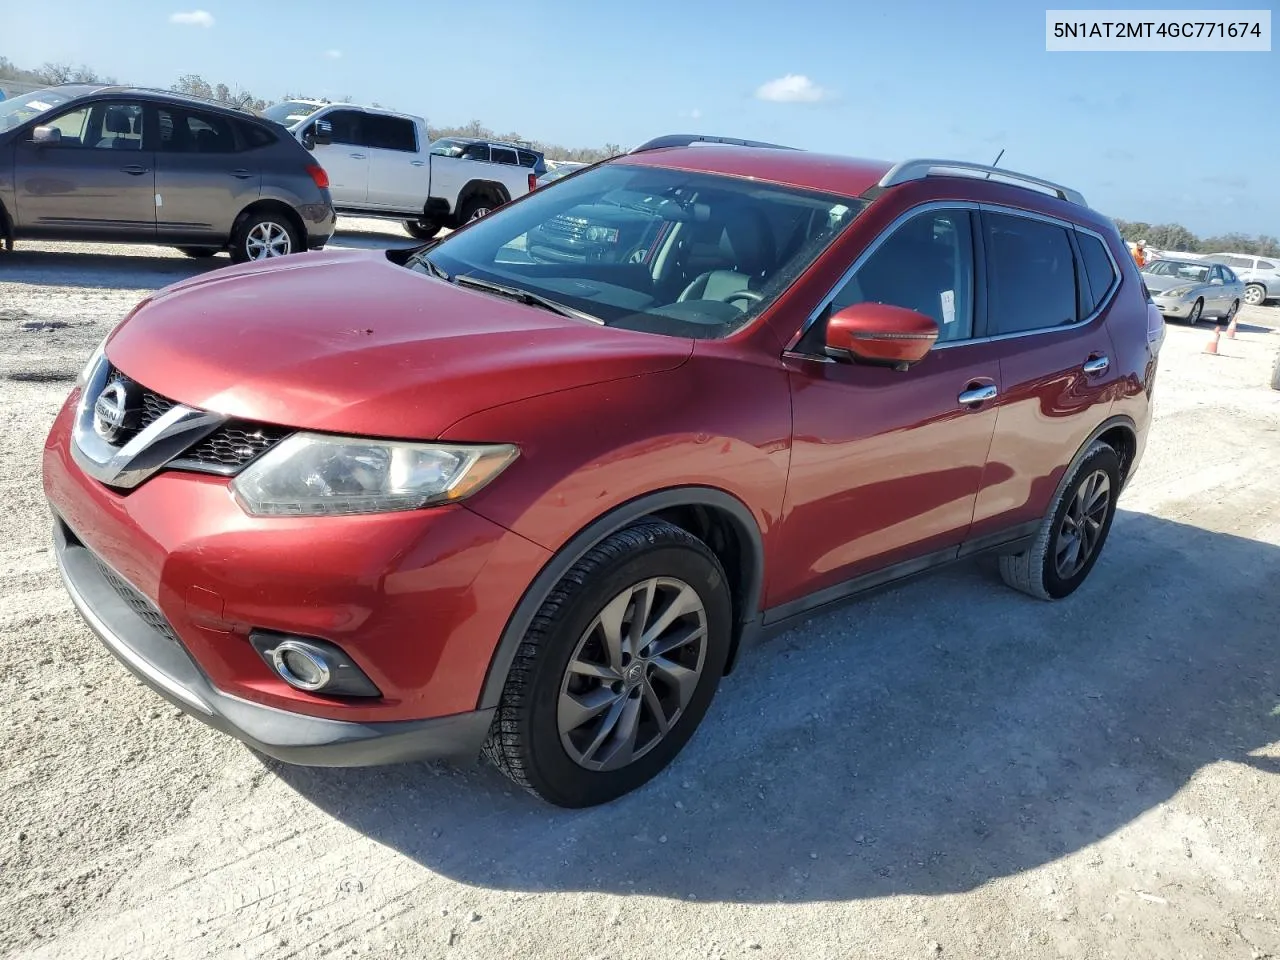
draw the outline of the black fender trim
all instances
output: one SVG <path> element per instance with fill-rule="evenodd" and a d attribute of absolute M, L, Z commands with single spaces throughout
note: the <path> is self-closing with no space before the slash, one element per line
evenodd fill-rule
<path fill-rule="evenodd" d="M 643 517 L 677 507 L 703 506 L 722 510 L 732 517 L 741 547 L 747 552 L 740 614 L 738 646 L 758 627 L 764 568 L 764 552 L 761 532 L 752 513 L 739 499 L 719 489 L 699 486 L 683 486 L 649 493 L 624 503 L 594 520 L 567 542 L 546 564 L 527 589 L 510 617 L 495 649 L 476 709 L 484 710 L 496 707 L 499 703 L 511 664 L 532 620 L 553 588 L 582 556 L 606 537 Z"/>
<path fill-rule="evenodd" d="M 1069 463 L 1052 496 L 1049 501 L 1050 505 L 1055 504 L 1073 475 L 1093 444 L 1104 434 L 1117 427 L 1123 427 L 1129 432 L 1133 439 L 1135 454 L 1140 453 L 1136 425 L 1130 417 L 1123 415 L 1116 415 L 1108 418 L 1094 430 L 1080 447 Z M 1127 464 L 1121 492 L 1134 472 L 1134 461 Z"/>

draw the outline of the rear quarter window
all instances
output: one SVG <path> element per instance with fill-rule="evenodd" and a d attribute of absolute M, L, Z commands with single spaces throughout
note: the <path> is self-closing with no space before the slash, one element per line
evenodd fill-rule
<path fill-rule="evenodd" d="M 271 145 L 277 141 L 277 137 L 272 132 L 254 124 L 240 123 L 237 128 L 245 149 L 256 149 Z"/>

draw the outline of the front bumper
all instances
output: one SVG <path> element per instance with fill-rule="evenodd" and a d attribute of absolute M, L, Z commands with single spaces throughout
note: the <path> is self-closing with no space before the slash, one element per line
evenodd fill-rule
<path fill-rule="evenodd" d="M 382 722 L 353 722 L 307 716 L 246 701 L 218 690 L 176 639 L 156 627 L 158 615 L 149 616 L 141 596 L 131 596 L 124 580 L 116 573 L 114 586 L 101 560 L 79 541 L 62 520 L 55 522 L 54 538 L 56 561 L 75 607 L 109 650 L 143 682 L 190 715 L 282 762 L 315 766 L 366 766 L 425 759 L 472 759 L 479 753 L 492 718 L 493 710 L 480 710 L 431 719 Z"/>
<path fill-rule="evenodd" d="M 1160 313 L 1166 317 L 1185 318 L 1191 313 L 1194 301 L 1186 301 L 1179 299 L 1172 299 L 1162 298 L 1157 295 L 1153 295 L 1152 299 Z"/>

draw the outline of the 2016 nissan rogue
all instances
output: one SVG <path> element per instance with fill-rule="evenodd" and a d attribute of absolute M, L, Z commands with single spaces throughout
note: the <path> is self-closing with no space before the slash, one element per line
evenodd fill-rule
<path fill-rule="evenodd" d="M 1020 174 L 946 161 L 872 162 L 736 141 L 671 136 L 564 178 L 435 243 L 410 251 L 317 253 L 208 273 L 147 296 L 91 357 L 48 436 L 43 467 L 60 565 L 75 605 L 114 654 L 151 686 L 192 715 L 285 762 L 355 765 L 485 753 L 512 779 L 554 804 L 580 807 L 616 798 L 662 771 L 692 736 L 741 647 L 865 589 L 983 551 L 996 552 L 1005 582 L 1039 599 L 1064 599 L 1090 575 L 1144 446 L 1163 325 L 1114 226 L 1072 190 Z M 582 257 L 534 259 L 528 238 L 574 231 Z"/>

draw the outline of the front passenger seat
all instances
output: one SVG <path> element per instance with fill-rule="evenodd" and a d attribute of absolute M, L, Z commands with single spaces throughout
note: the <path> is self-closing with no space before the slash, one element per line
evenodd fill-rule
<path fill-rule="evenodd" d="M 745 306 L 746 301 L 733 299 L 732 295 L 747 290 L 754 290 L 764 276 L 776 263 L 776 249 L 772 231 L 766 218 L 757 211 L 743 210 L 725 223 L 720 240 L 720 248 L 728 268 L 707 271 L 695 278 L 677 298 L 680 302 L 692 300 L 712 300 L 735 303 Z"/>

